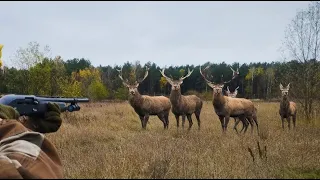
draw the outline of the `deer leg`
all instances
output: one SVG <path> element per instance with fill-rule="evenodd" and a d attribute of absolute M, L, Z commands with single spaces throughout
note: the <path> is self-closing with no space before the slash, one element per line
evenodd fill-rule
<path fill-rule="evenodd" d="M 230 116 L 225 116 L 224 123 L 224 132 L 226 132 L 228 123 L 230 118 Z"/>
<path fill-rule="evenodd" d="M 241 120 L 242 123 L 242 128 L 240 132 L 240 134 L 243 130 L 246 124 L 246 118 L 243 114 L 243 117 L 242 115 L 238 117 L 237 120 L 236 124 L 235 125 L 235 129 L 236 127 Z"/>
<path fill-rule="evenodd" d="M 284 131 L 284 119 L 281 115 L 282 127 Z"/>
<path fill-rule="evenodd" d="M 144 116 L 139 116 L 139 117 L 141 121 L 142 129 L 144 126 Z"/>
<path fill-rule="evenodd" d="M 190 130 L 193 124 L 191 116 L 191 114 L 186 116 L 188 117 L 187 118 L 189 122 L 189 126 L 188 130 Z"/>
<path fill-rule="evenodd" d="M 250 123 L 249 124 L 249 120 L 248 117 L 245 117 L 243 122 L 244 128 L 244 132 L 245 134 L 247 130 Z"/>
<path fill-rule="evenodd" d="M 296 125 L 296 116 L 295 114 L 292 118 L 293 122 L 293 126 L 295 129 Z"/>
<path fill-rule="evenodd" d="M 259 136 L 259 130 L 257 116 L 255 115 L 254 114 L 253 119 L 257 127 L 257 132 Z"/>
<path fill-rule="evenodd" d="M 246 129 L 249 123 L 248 122 L 246 118 L 247 117 L 245 117 L 241 119 L 242 124 L 242 128 L 240 132 L 240 134 L 243 130 L 244 132 L 244 129 Z"/>
<path fill-rule="evenodd" d="M 179 115 L 175 115 L 176 120 L 177 124 L 177 128 L 179 128 Z"/>
<path fill-rule="evenodd" d="M 253 125 L 253 120 L 252 116 L 251 116 L 247 117 L 247 118 L 251 126 L 251 133 L 253 133 L 254 123 Z"/>
<path fill-rule="evenodd" d="M 221 123 L 222 128 L 222 132 L 224 129 L 224 117 L 223 116 L 219 116 L 219 119 Z"/>
<path fill-rule="evenodd" d="M 200 112 L 196 112 L 195 114 L 198 124 L 198 130 L 200 130 Z"/>
<path fill-rule="evenodd" d="M 167 125 L 165 124 L 167 124 L 165 119 L 164 114 L 160 113 L 162 114 L 158 114 L 158 118 L 163 122 L 164 128 L 165 130 Z"/>
<path fill-rule="evenodd" d="M 287 118 L 288 124 L 288 128 L 290 131 L 290 123 L 291 117 L 289 116 Z"/>
<path fill-rule="evenodd" d="M 182 115 L 182 129 L 184 129 L 185 122 L 186 116 L 187 115 Z"/>
<path fill-rule="evenodd" d="M 144 117 L 143 125 L 143 129 L 146 129 L 146 126 L 149 119 L 149 115 L 147 113 Z"/>
<path fill-rule="evenodd" d="M 237 119 L 235 116 L 234 118 L 235 122 L 233 130 L 234 129 L 238 134 L 238 131 L 236 127 L 240 121 L 240 119 Z"/>
<path fill-rule="evenodd" d="M 168 130 L 169 122 L 169 113 L 167 111 L 165 114 L 166 127 Z"/>
<path fill-rule="evenodd" d="M 249 125 L 249 120 L 246 118 L 244 118 L 243 121 L 243 129 L 242 128 L 241 133 L 244 128 L 245 129 L 244 134 L 246 132 Z"/>

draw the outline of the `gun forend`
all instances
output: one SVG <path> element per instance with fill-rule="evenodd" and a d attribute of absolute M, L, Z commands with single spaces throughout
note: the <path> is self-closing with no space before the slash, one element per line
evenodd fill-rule
<path fill-rule="evenodd" d="M 85 102 L 89 102 L 89 98 L 75 98 L 53 97 L 44 96 L 24 95 L 20 95 L 11 94 L 3 96 L 0 99 L 0 104 L 8 105 L 14 107 L 20 114 L 21 115 L 42 115 L 47 111 L 46 106 L 47 103 L 52 102 L 56 103 L 60 106 L 61 112 L 67 111 L 71 112 L 80 110 L 80 106 L 76 103 Z M 67 105 L 68 102 L 71 105 Z"/>

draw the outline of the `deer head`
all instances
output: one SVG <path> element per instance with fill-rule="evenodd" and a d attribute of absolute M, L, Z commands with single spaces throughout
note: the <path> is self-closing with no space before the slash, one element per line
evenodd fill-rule
<path fill-rule="evenodd" d="M 224 86 L 224 84 L 225 82 L 219 84 L 215 84 L 214 82 L 209 81 L 203 73 L 202 74 L 201 65 L 200 68 L 200 73 L 201 75 L 204 79 L 208 85 L 209 86 L 213 89 L 213 95 L 217 95 L 222 94 L 222 90 Z M 203 70 L 207 70 L 209 68 L 209 64 L 208 66 Z"/>
<path fill-rule="evenodd" d="M 282 84 L 280 82 L 280 86 L 279 86 L 283 97 L 287 97 L 288 95 L 288 94 L 290 87 L 290 83 L 287 85 L 288 86 L 284 88 Z"/>
<path fill-rule="evenodd" d="M 230 97 L 235 98 L 237 96 L 239 85 L 235 90 L 235 91 L 231 93 L 229 89 L 229 86 L 227 86 L 227 95 Z"/>
<path fill-rule="evenodd" d="M 191 75 L 194 70 L 190 71 L 189 67 L 188 70 L 188 74 L 185 76 L 181 77 L 177 80 L 173 80 L 173 78 L 170 78 L 166 76 L 164 72 L 165 68 L 163 69 L 162 70 L 162 71 L 159 70 L 162 75 L 162 76 L 166 78 L 167 82 L 169 82 L 170 85 L 171 83 L 171 89 L 175 91 L 176 91 L 180 90 L 180 86 L 183 82 L 183 80 Z"/>
<path fill-rule="evenodd" d="M 232 69 L 234 68 L 230 67 L 233 72 L 233 76 L 232 79 L 237 78 L 235 77 L 239 76 L 239 68 L 237 68 L 237 71 L 236 71 Z"/>
<path fill-rule="evenodd" d="M 144 76 L 143 79 L 137 80 L 132 84 L 133 83 L 129 83 L 127 79 L 124 80 L 122 76 L 122 66 L 120 70 L 116 70 L 119 72 L 119 77 L 122 81 L 123 85 L 128 88 L 129 92 L 129 94 L 135 96 L 133 95 L 139 94 L 138 89 L 140 83 L 144 80 L 145 80 L 148 75 L 148 71 L 149 69 L 146 65 L 146 71 Z"/>

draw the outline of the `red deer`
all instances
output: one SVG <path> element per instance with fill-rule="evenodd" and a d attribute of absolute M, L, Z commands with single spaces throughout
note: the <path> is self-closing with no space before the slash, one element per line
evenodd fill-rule
<path fill-rule="evenodd" d="M 290 130 L 290 117 L 292 117 L 293 123 L 294 128 L 295 128 L 296 122 L 296 118 L 297 110 L 296 103 L 292 101 L 289 100 L 288 94 L 290 87 L 290 82 L 285 89 L 280 82 L 280 89 L 282 93 L 282 99 L 280 103 L 280 106 L 279 113 L 281 117 L 282 125 L 283 130 L 284 128 L 284 118 L 286 118 L 288 122 L 288 127 Z"/>
<path fill-rule="evenodd" d="M 184 79 L 190 76 L 193 71 L 193 69 L 190 73 L 190 69 L 188 69 L 188 73 L 185 77 L 180 77 L 179 80 L 174 80 L 166 76 L 163 69 L 161 72 L 162 76 L 166 78 L 167 82 L 171 85 L 170 100 L 170 101 L 172 105 L 172 112 L 175 116 L 177 123 L 177 129 L 179 126 L 179 116 L 182 116 L 182 127 L 184 130 L 185 119 L 186 115 L 189 122 L 189 126 L 188 130 L 190 130 L 193 124 L 191 116 L 194 113 L 198 122 L 198 130 L 200 130 L 200 116 L 203 103 L 201 99 L 195 95 L 182 95 L 181 92 L 180 86 L 183 82 Z"/>
<path fill-rule="evenodd" d="M 119 71 L 119 77 L 122 81 L 123 85 L 128 88 L 129 92 L 129 102 L 130 104 L 138 115 L 139 115 L 143 129 L 146 129 L 146 126 L 149 119 L 149 116 L 157 115 L 159 119 L 163 122 L 164 128 L 164 129 L 168 129 L 169 122 L 169 118 L 168 118 L 171 107 L 170 99 L 164 96 L 155 96 L 141 95 L 138 90 L 139 85 L 148 75 L 148 67 L 146 67 L 146 72 L 144 78 L 140 80 L 134 82 L 136 83 L 130 84 L 127 79 L 125 80 L 123 79 L 122 74 L 122 67 Z"/>
<path fill-rule="evenodd" d="M 253 121 L 254 119 L 256 121 L 257 129 L 258 131 L 258 124 L 256 120 L 256 111 L 253 102 L 244 98 L 233 98 L 226 96 L 223 95 L 222 92 L 224 85 L 223 83 L 219 84 L 216 84 L 208 80 L 203 74 L 200 65 L 200 73 L 206 82 L 208 86 L 210 86 L 213 90 L 213 99 L 212 101 L 215 112 L 218 116 L 220 120 L 223 132 L 226 132 L 226 130 L 229 120 L 230 117 L 238 117 L 241 121 L 245 121 L 245 118 L 249 119 L 249 122 L 251 123 L 252 127 L 251 129 L 253 133 Z M 205 68 L 206 70 L 209 66 Z"/>

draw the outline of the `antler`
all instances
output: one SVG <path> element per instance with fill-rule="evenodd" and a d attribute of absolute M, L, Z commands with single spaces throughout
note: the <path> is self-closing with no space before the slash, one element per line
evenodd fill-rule
<path fill-rule="evenodd" d="M 230 68 L 233 72 L 234 75 L 235 72 L 231 66 Z"/>
<path fill-rule="evenodd" d="M 188 67 L 188 74 L 186 76 L 179 78 L 180 80 L 181 81 L 190 76 L 194 70 L 194 68 L 190 73 L 190 69 Z"/>
<path fill-rule="evenodd" d="M 122 66 L 120 70 L 116 69 L 119 73 L 118 77 L 119 75 L 119 77 L 122 81 L 125 86 L 130 86 L 128 84 L 128 80 L 127 79 L 125 80 L 123 79 L 122 74 L 122 68 L 123 68 Z"/>
<path fill-rule="evenodd" d="M 209 86 L 212 87 L 214 86 L 214 83 L 208 80 L 202 72 L 201 68 L 201 64 L 200 66 L 199 70 L 200 68 L 200 73 L 201 75 Z M 209 65 L 204 69 L 205 70 L 209 68 Z"/>
<path fill-rule="evenodd" d="M 223 84 L 227 84 L 227 83 L 231 82 L 231 80 L 227 81 L 223 81 L 223 75 L 222 73 L 221 80 Z"/>
<path fill-rule="evenodd" d="M 163 71 L 159 70 L 163 77 L 165 77 L 167 81 L 171 84 L 172 84 L 173 80 L 165 75 L 164 72 L 165 68 L 164 68 L 161 70 Z"/>
<path fill-rule="evenodd" d="M 233 79 L 237 76 L 235 75 L 239 75 L 239 68 L 237 68 L 237 71 L 233 70 L 233 69 L 234 68 L 230 67 L 233 72 L 233 76 L 232 79 Z"/>
<path fill-rule="evenodd" d="M 146 66 L 146 71 L 144 76 L 142 80 L 138 80 L 138 83 L 140 83 L 145 80 L 148 75 L 148 72 L 149 68 L 150 67 Z"/>

